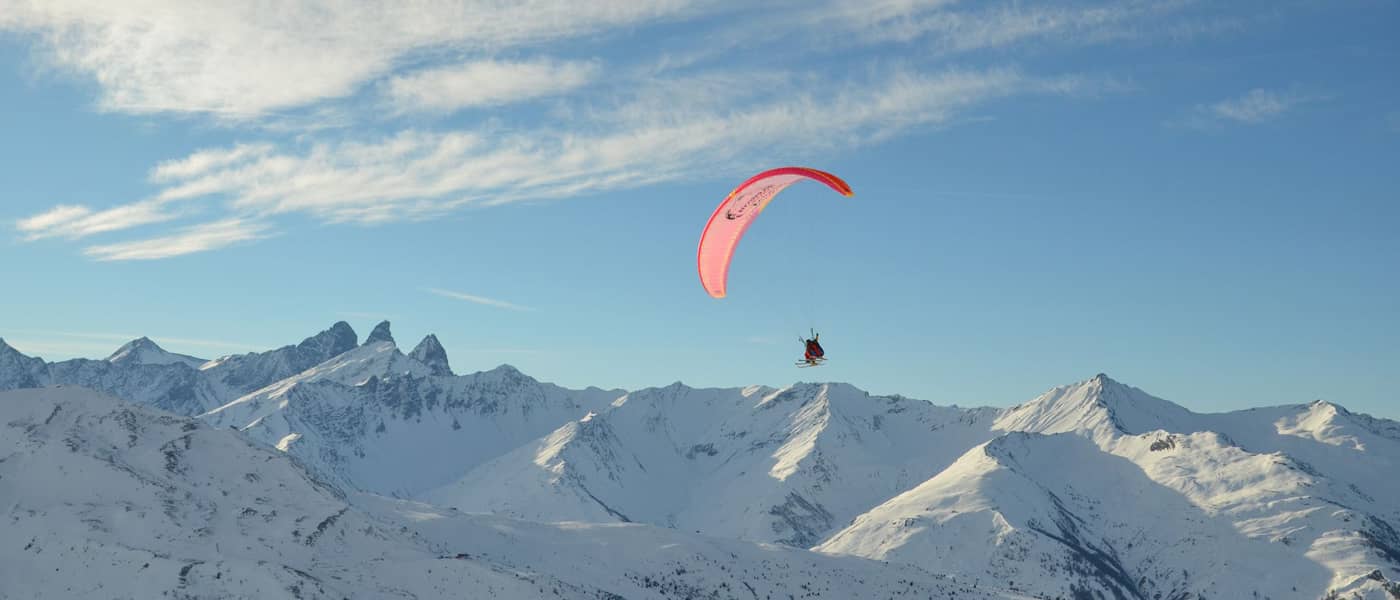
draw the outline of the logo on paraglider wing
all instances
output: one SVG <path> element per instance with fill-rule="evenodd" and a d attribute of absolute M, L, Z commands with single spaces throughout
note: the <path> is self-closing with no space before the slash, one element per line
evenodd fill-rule
<path fill-rule="evenodd" d="M 736 220 L 744 217 L 749 211 L 760 207 L 780 190 L 781 186 L 771 185 L 763 187 L 748 197 L 738 201 L 725 211 L 725 218 L 728 220 Z"/>

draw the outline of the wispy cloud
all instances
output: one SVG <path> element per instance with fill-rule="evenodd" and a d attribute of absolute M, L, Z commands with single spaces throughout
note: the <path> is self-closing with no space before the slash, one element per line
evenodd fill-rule
<path fill-rule="evenodd" d="M 1206 4 L 1196 0 L 1130 0 L 1111 2 L 1066 0 L 1052 3 L 998 2 L 960 2 L 956 0 L 830 0 L 795 3 L 782 11 L 761 12 L 709 36 L 692 53 L 665 57 L 665 64 L 686 65 L 720 59 L 736 48 L 760 46 L 815 48 L 830 52 L 859 47 L 902 45 L 915 54 L 942 56 L 990 50 L 1007 50 L 1032 44 L 1043 46 L 1082 46 L 1130 40 L 1186 38 L 1219 33 L 1237 28 L 1234 19 L 1215 15 L 1193 17 L 1186 14 L 1190 8 Z"/>
<path fill-rule="evenodd" d="M 1284 92 L 1261 89 L 1254 89 L 1240 97 L 1229 99 L 1201 108 L 1206 113 L 1214 118 L 1250 124 L 1254 124 L 1277 118 L 1295 107 L 1312 99 L 1294 92 Z"/>
<path fill-rule="evenodd" d="M 238 164 L 250 159 L 270 153 L 273 149 L 273 145 L 266 143 L 257 144 L 237 144 L 230 148 L 203 150 L 182 159 L 163 162 L 157 165 L 150 173 L 150 180 L 158 183 L 195 177 L 214 169 Z"/>
<path fill-rule="evenodd" d="M 437 295 L 445 297 L 474 303 L 483 305 L 517 311 L 533 311 L 533 308 L 523 306 L 503 301 L 465 293 L 435 288 L 425 288 L 424 291 Z"/>
<path fill-rule="evenodd" d="M 601 67 L 593 62 L 539 60 L 524 62 L 484 60 L 446 67 L 426 70 L 388 79 L 386 94 L 399 112 L 449 112 L 460 109 L 501 105 L 565 93 L 590 83 L 599 73 Z"/>
<path fill-rule="evenodd" d="M 965 7 L 952 0 L 886 0 L 864 1 L 836 1 L 812 15 L 812 21 L 822 26 L 851 32 L 866 43 L 927 41 L 943 52 L 963 52 L 1004 46 L 1037 39 L 1074 43 L 1099 42 L 1131 35 L 1126 25 L 1149 16 L 1169 12 L 1180 7 L 1184 2 L 1128 2 L 1108 5 L 1038 4 L 1011 3 Z"/>
<path fill-rule="evenodd" d="M 255 240 L 267 237 L 267 224 L 233 218 L 184 228 L 177 234 L 142 240 L 90 246 L 83 250 L 86 255 L 101 261 L 148 260 L 167 258 L 216 249 L 240 242 Z"/>
<path fill-rule="evenodd" d="M 165 203 L 161 201 L 142 201 L 95 212 L 85 206 L 61 205 L 39 214 L 18 221 L 15 225 L 27 241 L 58 236 L 73 239 L 167 221 L 175 218 L 175 214 L 165 208 Z"/>
<path fill-rule="evenodd" d="M 1219 129 L 1226 125 L 1256 125 L 1279 119 L 1303 105 L 1325 99 L 1321 96 L 1304 94 L 1296 90 L 1285 91 L 1256 88 L 1238 96 L 1207 104 L 1198 104 L 1178 118 L 1166 121 L 1167 126 L 1209 131 Z"/>
<path fill-rule="evenodd" d="M 279 3 L 277 11 L 255 5 L 204 0 L 154 0 L 138 6 L 123 2 L 86 2 L 82 0 L 53 0 L 42 2 L 8 2 L 0 12 L 0 29 L 36 34 L 44 62 L 94 79 L 101 89 L 100 105 L 107 110 L 138 113 L 173 112 L 211 113 L 239 120 L 351 95 L 365 83 L 385 74 L 403 57 L 414 53 L 458 51 L 491 52 L 531 43 L 561 40 L 690 13 L 700 9 L 685 0 L 600 0 L 581 3 L 568 0 L 541 0 L 507 4 L 488 0 L 427 0 L 406 5 L 348 0 Z"/>
<path fill-rule="evenodd" d="M 157 164 L 146 174 L 152 192 L 105 206 L 62 204 L 14 222 L 21 239 L 81 238 L 159 224 L 146 239 L 89 245 L 83 251 L 96 260 L 151 260 L 194 253 L 267 237 L 271 225 L 294 214 L 329 223 L 378 223 L 427 218 L 467 207 L 580 196 L 724 172 L 760 156 L 798 160 L 979 119 L 978 111 L 1001 99 L 1033 95 L 1078 96 L 1122 88 L 1104 76 L 1032 76 L 1013 68 L 951 69 L 936 66 L 951 53 L 1013 48 L 1035 41 L 1070 45 L 1139 37 L 1203 2 L 1188 0 L 1033 3 L 964 3 L 953 0 L 824 0 L 786 3 L 781 17 L 729 0 L 537 0 L 505 6 L 491 0 L 425 0 L 408 8 L 350 0 L 288 1 L 275 12 L 210 0 L 151 0 L 149 5 L 54 0 L 0 8 L 0 30 L 26 33 L 42 63 L 96 81 L 102 109 L 136 113 L 196 113 L 222 124 L 272 126 L 252 131 L 268 138 L 200 149 Z M 684 19 L 695 21 L 687 43 L 705 45 L 702 54 L 656 61 L 589 50 L 592 58 L 542 55 L 578 47 L 561 41 L 588 37 L 590 43 L 649 24 Z M 712 60 L 756 44 L 783 45 L 783 53 L 830 53 L 835 48 L 902 44 L 914 50 L 893 63 L 876 60 L 837 72 L 791 70 L 780 58 L 755 66 L 715 66 Z M 547 98 L 544 110 L 460 112 Z M 362 126 L 329 133 L 315 128 L 327 121 Z M 188 224 L 193 212 L 212 222 Z"/>
<path fill-rule="evenodd" d="M 521 200 L 563 197 L 679 179 L 730 162 L 753 151 L 780 149 L 809 154 L 822 149 L 879 140 L 915 127 L 943 125 L 961 111 L 993 99 L 1024 93 L 1063 94 L 1083 86 L 1077 79 L 1030 79 L 1011 69 L 945 72 L 933 74 L 899 70 L 867 85 L 853 85 L 832 91 L 794 89 L 739 107 L 642 101 L 624 104 L 595 119 L 589 133 L 548 127 L 525 131 L 405 131 L 383 139 L 314 144 L 301 152 L 288 148 L 220 166 L 183 170 L 197 175 L 183 179 L 172 176 L 162 195 L 223 197 L 235 213 L 269 215 L 304 212 L 328 221 L 370 223 L 427 216 L 468 204 L 492 205 Z M 219 150 L 204 150 L 199 154 L 216 155 Z"/>
<path fill-rule="evenodd" d="M 150 239 L 88 246 L 84 254 L 99 260 L 149 260 L 184 255 L 266 237 L 269 218 L 300 212 L 327 222 L 377 223 L 430 217 L 468 205 L 487 206 L 527 200 L 561 198 L 677 180 L 732 167 L 757 152 L 802 156 L 876 142 L 917 129 L 946 126 L 963 112 L 995 99 L 1028 94 L 1073 95 L 1102 85 L 1084 77 L 1028 77 L 1013 69 L 953 70 L 929 73 L 901 67 L 837 86 L 817 78 L 778 73 L 749 73 L 731 77 L 712 75 L 658 81 L 639 88 L 625 102 L 576 114 L 570 129 L 549 122 L 531 129 L 407 130 L 379 138 L 281 145 L 245 144 L 205 149 L 153 167 L 148 179 L 159 186 L 154 199 L 97 212 L 84 207 L 61 206 L 19 222 L 26 240 L 56 235 L 80 237 L 173 218 L 166 206 L 179 201 L 222 213 L 219 220 Z M 733 85 L 779 81 L 786 85 Z"/>

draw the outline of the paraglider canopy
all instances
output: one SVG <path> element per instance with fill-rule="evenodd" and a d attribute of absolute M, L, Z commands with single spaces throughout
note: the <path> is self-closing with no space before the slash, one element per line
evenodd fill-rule
<path fill-rule="evenodd" d="M 740 240 L 752 222 L 774 197 L 788 186 L 804 179 L 811 179 L 822 183 L 844 196 L 853 196 L 850 186 L 834 175 L 823 171 L 801 167 L 783 167 L 759 173 L 735 188 L 715 210 L 701 236 L 697 256 L 699 277 L 706 291 L 714 298 L 724 298 L 727 292 L 727 275 L 734 252 Z"/>

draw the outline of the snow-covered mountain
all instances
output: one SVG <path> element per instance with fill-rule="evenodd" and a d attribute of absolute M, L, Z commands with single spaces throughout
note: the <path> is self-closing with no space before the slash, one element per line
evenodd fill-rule
<path fill-rule="evenodd" d="M 406 498 L 453 481 L 477 465 L 509 451 L 624 394 L 620 391 L 593 389 L 574 391 L 539 382 L 508 366 L 462 376 L 450 376 L 445 353 L 434 336 L 424 340 L 410 357 L 397 349 L 387 323 L 382 323 L 365 343 L 306 370 L 238 398 L 200 417 L 218 427 L 235 427 L 254 439 L 291 453 L 319 475 L 344 487 Z"/>
<path fill-rule="evenodd" d="M 815 549 L 934 567 L 969 577 L 1036 583 L 1015 588 L 1044 596 L 1089 594 L 1093 597 L 1164 598 L 1317 598 L 1330 591 L 1376 600 L 1400 597 L 1400 585 L 1388 579 L 1400 572 L 1400 488 L 1400 440 L 1395 423 L 1348 413 L 1326 403 L 1206 415 L 1196 414 L 1100 375 L 1086 382 L 1054 389 L 1026 404 L 1006 410 L 993 426 L 998 430 L 1037 432 L 1008 434 L 971 450 L 941 474 L 871 510 Z"/>
<path fill-rule="evenodd" d="M 915 572 L 950 573 L 956 580 L 1039 598 L 1322 598 L 1400 599 L 1400 483 L 1400 423 L 1356 414 L 1327 402 L 1201 415 L 1101 375 L 1051 391 L 1008 409 L 942 407 L 901 397 L 876 397 L 844 384 L 797 384 L 783 388 L 694 389 L 680 384 L 636 391 L 563 388 L 535 380 L 510 367 L 454 376 L 441 343 L 430 335 L 404 355 L 385 322 L 359 344 L 351 327 L 341 322 L 295 346 L 208 361 L 193 369 L 187 361 L 79 360 L 50 363 L 23 355 L 0 342 L 0 388 L 26 388 L 63 383 L 87 386 L 136 402 L 199 418 L 215 429 L 292 456 L 311 477 L 352 498 L 397 497 L 431 504 L 373 499 L 375 519 L 399 519 L 425 539 L 455 527 L 504 528 L 523 536 L 575 536 L 586 546 L 616 532 L 646 531 L 650 543 L 694 544 L 695 535 L 772 544 L 890 562 Z M 527 525 L 503 519 L 588 522 L 595 525 Z M 500 514 L 497 520 L 457 515 L 452 508 Z M 417 514 L 432 526 L 414 525 Z"/>
<path fill-rule="evenodd" d="M 619 398 L 608 409 L 564 425 L 547 436 L 468 473 L 462 480 L 422 495 L 423 500 L 474 511 L 490 510 L 529 520 L 567 519 L 644 522 L 714 535 L 808 547 L 878 503 L 936 474 L 970 446 L 989 439 L 994 410 L 968 411 L 908 399 L 873 397 L 845 384 L 800 384 L 788 388 L 694 389 L 676 384 L 665 388 L 641 390 Z"/>
<path fill-rule="evenodd" d="M 0 390 L 20 389 L 51 385 L 70 385 L 87 387 L 133 402 L 151 405 L 176 414 L 191 416 L 210 411 L 249 392 L 286 378 L 341 354 L 356 346 L 356 335 L 347 323 L 339 322 L 330 328 L 295 345 L 266 352 L 224 357 L 210 361 L 168 352 L 144 337 L 125 344 L 105 360 L 75 359 L 52 363 L 24 355 L 0 340 Z"/>
<path fill-rule="evenodd" d="M 547 597 L 571 599 L 756 598 L 862 598 L 923 597 L 984 599 L 1016 597 L 982 585 L 976 588 L 914 567 L 692 535 L 642 525 L 534 524 L 486 515 L 474 515 L 362 494 L 348 495 L 313 479 L 283 453 L 249 442 L 237 433 L 76 388 L 44 388 L 0 393 L 0 598 L 272 598 L 298 599 L 479 597 L 518 600 Z"/>
<path fill-rule="evenodd" d="M 184 359 L 189 357 L 166 353 L 153 343 L 147 344 L 139 340 L 126 344 L 108 360 L 75 359 L 52 363 L 24 355 L 0 339 L 0 390 L 20 389 L 65 384 L 88 387 L 179 414 L 193 415 L 218 406 L 227 401 L 227 395 L 223 394 Z"/>

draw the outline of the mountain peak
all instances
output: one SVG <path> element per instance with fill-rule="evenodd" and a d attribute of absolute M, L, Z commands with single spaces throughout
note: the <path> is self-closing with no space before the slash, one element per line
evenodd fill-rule
<path fill-rule="evenodd" d="M 428 366 L 434 375 L 445 376 L 453 376 L 445 349 L 434 334 L 428 334 L 411 352 L 409 356 Z"/>
<path fill-rule="evenodd" d="M 1028 403 L 1009 409 L 997 420 L 996 428 L 1005 431 L 1028 431 L 1042 433 L 1056 433 L 1078 431 L 1097 431 L 1135 434 L 1158 429 L 1179 430 L 1189 427 L 1193 414 L 1177 405 L 1150 395 L 1136 388 L 1118 382 L 1100 372 L 1091 379 L 1054 388 Z"/>
<path fill-rule="evenodd" d="M 128 350 L 137 350 L 142 349 L 146 350 L 165 351 L 161 347 L 152 340 L 145 336 L 141 336 L 124 344 L 110 357 L 107 360 L 111 361 L 116 355 Z"/>
<path fill-rule="evenodd" d="M 395 343 L 390 328 L 390 323 L 387 319 L 377 324 L 366 339 L 364 343 L 369 344 L 386 341 L 391 343 Z"/>
<path fill-rule="evenodd" d="M 338 321 L 329 328 L 303 340 L 297 347 L 304 352 L 310 352 L 320 357 L 316 362 L 332 357 L 352 349 L 358 345 L 358 336 L 351 326 L 344 321 Z"/>
<path fill-rule="evenodd" d="M 523 376 L 522 372 L 512 365 L 504 363 L 486 372 L 506 376 Z"/>
<path fill-rule="evenodd" d="M 182 363 L 196 368 L 208 361 L 204 359 L 168 352 L 148 337 L 142 336 L 123 345 L 107 358 L 107 362 L 115 364 L 165 364 Z"/>

